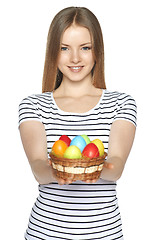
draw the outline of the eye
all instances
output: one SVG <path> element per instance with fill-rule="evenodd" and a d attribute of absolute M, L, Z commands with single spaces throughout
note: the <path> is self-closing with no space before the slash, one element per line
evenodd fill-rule
<path fill-rule="evenodd" d="M 82 50 L 88 51 L 86 50 L 91 50 L 91 47 L 87 46 L 83 47 L 82 46 Z"/>
<path fill-rule="evenodd" d="M 61 47 L 61 51 L 65 51 L 69 49 L 66 47 Z"/>

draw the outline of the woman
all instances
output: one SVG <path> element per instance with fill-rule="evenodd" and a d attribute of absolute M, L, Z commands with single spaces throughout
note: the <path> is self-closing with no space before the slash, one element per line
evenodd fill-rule
<path fill-rule="evenodd" d="M 83 239 L 87 240 L 100 239 L 112 240 L 119 239 L 123 239 L 121 219 L 116 194 L 116 182 L 121 176 L 134 140 L 136 125 L 136 105 L 134 99 L 127 94 L 115 92 L 110 92 L 106 90 L 104 77 L 104 53 L 103 40 L 100 26 L 98 21 L 92 12 L 85 8 L 78 7 L 71 7 L 62 10 L 55 17 L 52 22 L 49 30 L 44 71 L 42 90 L 43 94 L 32 95 L 24 99 L 20 104 L 19 117 L 19 126 L 22 142 L 33 173 L 39 184 L 39 195 L 36 202 L 33 207 L 25 237 L 26 240 L 41 239 L 63 239 L 67 240 Z M 91 140 L 97 138 L 102 140 L 105 146 L 105 151 L 108 152 L 108 156 L 99 179 L 85 182 L 80 181 L 72 182 L 72 179 L 65 180 L 56 177 L 48 159 L 48 154 L 51 150 L 53 143 L 63 134 L 67 135 L 71 138 L 77 135 L 87 134 Z"/>

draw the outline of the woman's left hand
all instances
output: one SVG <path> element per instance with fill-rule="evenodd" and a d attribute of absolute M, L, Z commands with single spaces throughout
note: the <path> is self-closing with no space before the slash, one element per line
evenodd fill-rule
<path fill-rule="evenodd" d="M 114 165 L 112 163 L 108 163 L 106 160 L 105 163 L 104 162 L 103 168 L 112 169 L 114 168 Z M 87 180 L 83 182 L 90 183 L 96 183 L 99 179 L 100 178 L 97 179 Z"/>

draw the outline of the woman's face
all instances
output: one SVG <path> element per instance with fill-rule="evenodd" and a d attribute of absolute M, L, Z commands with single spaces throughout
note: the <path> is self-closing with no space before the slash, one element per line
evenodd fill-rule
<path fill-rule="evenodd" d="M 67 28 L 62 37 L 61 49 L 58 60 L 58 66 L 59 70 L 63 73 L 63 80 L 67 79 L 71 81 L 79 81 L 92 78 L 91 71 L 94 65 L 95 61 L 93 56 L 92 47 L 91 37 L 88 29 L 87 28 L 76 25 L 72 25 L 68 28 Z"/>

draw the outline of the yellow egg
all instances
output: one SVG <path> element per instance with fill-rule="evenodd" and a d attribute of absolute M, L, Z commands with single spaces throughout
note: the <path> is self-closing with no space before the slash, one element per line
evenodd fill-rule
<path fill-rule="evenodd" d="M 99 151 L 99 155 L 102 156 L 104 155 L 104 147 L 103 142 L 99 139 L 95 139 L 91 142 L 93 143 L 97 146 Z"/>

